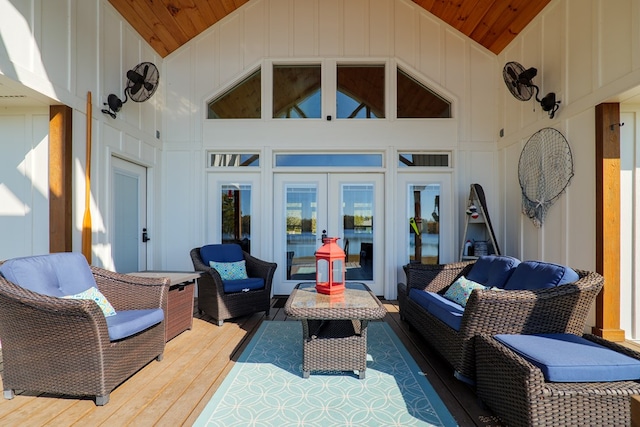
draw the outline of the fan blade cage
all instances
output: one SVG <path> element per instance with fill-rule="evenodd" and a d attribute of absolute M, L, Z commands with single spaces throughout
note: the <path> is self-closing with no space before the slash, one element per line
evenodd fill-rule
<path fill-rule="evenodd" d="M 512 95 L 517 99 L 523 101 L 528 101 L 534 95 L 534 88 L 523 83 L 519 77 L 522 73 L 526 71 L 521 64 L 512 61 L 506 64 L 503 69 L 503 78 L 507 87 Z"/>
<path fill-rule="evenodd" d="M 147 62 L 143 62 L 127 72 L 128 83 L 127 86 L 127 91 L 131 99 L 136 102 L 143 102 L 149 99 L 153 95 L 157 88 L 159 80 L 159 73 L 157 68 L 153 63 Z"/>

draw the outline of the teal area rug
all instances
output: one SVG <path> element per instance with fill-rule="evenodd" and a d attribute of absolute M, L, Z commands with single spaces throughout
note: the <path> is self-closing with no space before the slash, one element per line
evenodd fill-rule
<path fill-rule="evenodd" d="M 367 341 L 368 360 L 365 380 L 360 380 L 355 373 L 312 373 L 309 379 L 302 378 L 302 325 L 296 321 L 264 321 L 230 372 L 196 421 L 194 426 L 275 426 L 279 427 L 298 426 L 456 426 L 456 422 L 408 352 L 388 324 L 381 322 L 369 322 Z"/>

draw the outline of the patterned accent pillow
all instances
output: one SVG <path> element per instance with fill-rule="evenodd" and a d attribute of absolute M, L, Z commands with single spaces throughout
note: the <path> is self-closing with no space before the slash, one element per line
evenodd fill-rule
<path fill-rule="evenodd" d="M 116 311 L 103 294 L 95 287 L 91 287 L 84 291 L 74 295 L 65 296 L 62 298 L 71 299 L 87 299 L 95 301 L 101 309 L 106 317 L 116 315 Z"/>
<path fill-rule="evenodd" d="M 210 261 L 209 263 L 211 267 L 217 270 L 223 280 L 240 280 L 248 278 L 246 267 L 245 260 L 234 262 L 220 262 Z"/>
<path fill-rule="evenodd" d="M 485 286 L 465 278 L 466 277 L 462 276 L 454 282 L 447 290 L 444 295 L 444 297 L 465 307 L 468 299 L 470 297 L 472 290 L 477 289 L 490 289 Z"/>

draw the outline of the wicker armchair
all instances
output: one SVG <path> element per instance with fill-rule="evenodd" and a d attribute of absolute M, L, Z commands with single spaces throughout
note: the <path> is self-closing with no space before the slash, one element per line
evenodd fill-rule
<path fill-rule="evenodd" d="M 49 296 L 31 291 L 8 280 L 0 274 L 0 338 L 2 342 L 4 398 L 10 399 L 14 397 L 14 390 L 60 395 L 93 396 L 99 406 L 108 403 L 111 391 L 153 359 L 161 360 L 165 345 L 165 321 L 158 323 L 134 335 L 114 341 L 110 340 L 106 319 L 101 308 L 91 299 L 67 299 Z M 166 312 L 167 296 L 169 281 L 163 278 L 143 278 L 120 274 L 92 266 L 90 268 L 99 290 L 108 300 L 117 312 L 128 310 L 161 308 Z"/>
<path fill-rule="evenodd" d="M 271 301 L 272 280 L 277 267 L 276 263 L 267 262 L 254 257 L 242 250 L 242 252 L 246 265 L 247 275 L 251 278 L 262 278 L 265 286 L 259 289 L 252 289 L 245 292 L 225 292 L 223 281 L 218 271 L 203 261 L 201 254 L 201 248 L 197 247 L 191 250 L 190 254 L 195 270 L 205 272 L 197 281 L 198 291 L 198 310 L 207 314 L 217 321 L 218 326 L 222 326 L 225 320 L 258 312 L 265 311 L 265 315 L 269 316 Z"/>
<path fill-rule="evenodd" d="M 462 275 L 467 276 L 475 261 L 436 265 L 410 264 L 404 266 L 407 283 L 398 283 L 398 298 L 401 317 L 417 330 L 453 367 L 457 378 L 473 384 L 475 376 L 475 360 L 474 337 L 480 334 L 494 335 L 499 334 L 568 333 L 581 335 L 585 327 L 587 316 L 596 297 L 602 288 L 604 279 L 599 273 L 577 270 L 579 279 L 575 282 L 547 289 L 497 291 L 499 290 L 474 290 L 469 299 L 463 313 L 460 329 L 456 331 L 428 312 L 421 306 L 408 297 L 410 289 L 414 288 L 439 293 L 444 292 L 452 282 Z"/>

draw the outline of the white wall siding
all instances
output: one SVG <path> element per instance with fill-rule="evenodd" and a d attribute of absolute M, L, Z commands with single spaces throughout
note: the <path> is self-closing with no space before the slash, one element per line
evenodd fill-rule
<path fill-rule="evenodd" d="M 500 224 L 499 193 L 490 190 L 498 183 L 498 162 L 495 154 L 498 100 L 496 96 L 498 64 L 494 55 L 410 1 L 402 0 L 255 0 L 248 3 L 164 59 L 164 73 L 166 80 L 166 111 L 163 130 L 166 163 L 163 210 L 167 215 L 163 233 L 169 240 L 176 235 L 188 240 L 191 247 L 205 243 L 206 231 L 211 227 L 206 211 L 207 188 L 194 189 L 188 200 L 170 190 L 189 173 L 198 185 L 206 182 L 206 150 L 259 150 L 264 180 L 271 179 L 271 155 L 274 151 L 309 150 L 376 150 L 385 154 L 390 150 L 449 150 L 466 163 L 454 165 L 459 172 L 452 181 L 453 188 L 462 190 L 463 196 L 454 198 L 456 207 L 466 199 L 470 183 L 480 182 L 489 193 L 490 209 L 495 224 Z M 324 120 L 325 115 L 335 115 L 335 64 L 356 62 L 388 64 L 387 83 L 395 82 L 397 65 L 452 102 L 454 120 L 395 120 L 395 90 L 386 90 L 388 119 L 377 121 Z M 295 62 L 318 63 L 323 65 L 323 120 L 285 121 L 271 120 L 271 87 L 263 83 L 263 118 L 258 120 L 206 120 L 206 102 L 219 95 L 261 66 L 263 81 L 269 82 L 273 64 Z M 259 233 L 256 254 L 272 260 L 271 222 L 268 227 L 258 227 L 252 232 Z M 191 266 L 187 251 L 179 255 L 172 249 L 166 249 L 164 269 L 185 269 Z M 261 183 L 264 220 L 271 218 L 272 187 L 268 181 Z M 455 218 L 452 254 L 458 254 L 458 235 L 464 219 L 464 208 Z M 189 172 L 172 158 L 175 151 L 181 160 L 188 153 L 193 165 Z M 193 209 L 183 209 L 185 202 Z M 389 213 L 388 222 L 395 218 Z"/>
<path fill-rule="evenodd" d="M 637 50 L 640 27 L 640 2 L 636 0 L 553 0 L 543 11 L 499 56 L 500 65 L 512 60 L 520 62 L 525 68 L 536 67 L 539 73 L 533 82 L 541 87 L 540 98 L 552 90 L 562 102 L 555 118 L 551 120 L 535 101 L 521 102 L 515 100 L 503 84 L 504 119 L 501 125 L 506 131 L 505 137 L 498 140 L 499 146 L 504 153 L 505 181 L 517 183 L 517 160 L 523 145 L 533 133 L 544 127 L 552 127 L 561 131 L 567 139 L 572 150 L 575 174 L 568 189 L 549 210 L 543 227 L 537 230 L 525 215 L 515 215 L 521 206 L 519 185 L 506 185 L 502 200 L 509 238 L 508 248 L 522 258 L 537 258 L 565 264 L 577 268 L 595 270 L 595 106 L 600 103 L 619 100 L 618 95 L 640 84 L 640 67 Z M 622 327 L 629 337 L 637 338 L 628 315 L 639 308 L 623 307 Z M 629 287 L 623 286 L 623 306 L 631 301 L 633 292 Z M 514 232 L 519 228 L 523 231 L 521 236 Z M 591 325 L 596 321 L 592 314 Z"/>
<path fill-rule="evenodd" d="M 48 174 L 48 130 L 49 114 L 48 109 L 20 109 L 0 112 L 0 176 L 0 231 L 2 235 L 0 246 L 0 260 L 18 256 L 25 256 L 35 253 L 47 253 L 49 248 L 48 236 L 49 228 L 49 190 L 46 179 Z"/>
<path fill-rule="evenodd" d="M 113 93 L 123 99 L 127 71 L 145 60 L 162 67 L 162 60 L 121 17 L 106 0 L 0 0 L 0 53 L 0 74 L 50 98 L 52 104 L 65 104 L 73 109 L 73 223 L 72 248 L 80 252 L 82 221 L 84 206 L 84 171 L 86 167 L 86 109 L 87 91 L 92 93 L 93 118 L 92 153 L 92 204 L 94 264 L 110 266 L 109 236 L 104 222 L 109 210 L 109 155 L 117 154 L 148 167 L 157 168 L 162 141 L 156 138 L 156 131 L 161 129 L 160 95 L 144 103 L 127 102 L 115 120 L 100 112 L 109 94 Z M 0 227 L 23 230 L 25 246 L 17 248 L 11 239 L 0 244 L 0 251 L 7 257 L 48 252 L 48 195 L 38 196 L 38 201 L 20 218 L 0 215 Z M 48 111 L 36 121 L 31 111 L 10 108 L 7 113 L 24 119 L 31 130 L 2 153 L 18 152 L 25 146 L 48 147 Z M 39 188 L 48 188 L 48 158 L 38 153 L 33 169 L 38 172 L 28 177 L 31 186 L 11 186 L 18 200 L 32 200 Z M 1 183 L 19 165 L 12 163 L 0 169 Z M 3 122 L 0 126 L 0 135 L 5 135 L 10 125 Z M 159 212 L 158 208 L 150 205 L 149 212 Z M 11 226 L 17 221 L 21 223 L 20 227 Z M 3 154 L 3 160 L 12 158 Z M 7 144 L 3 137 L 0 144 Z M 162 94 L 162 87 L 156 93 Z"/>

